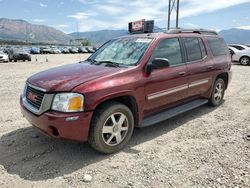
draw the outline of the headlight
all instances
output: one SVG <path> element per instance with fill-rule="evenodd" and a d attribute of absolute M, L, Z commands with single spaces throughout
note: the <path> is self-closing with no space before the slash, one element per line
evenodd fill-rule
<path fill-rule="evenodd" d="M 61 94 L 56 94 L 55 98 L 54 98 L 52 106 L 52 110 L 63 112 L 80 112 L 84 110 L 83 108 L 84 100 L 84 96 L 80 94 L 74 93 L 59 93 Z"/>

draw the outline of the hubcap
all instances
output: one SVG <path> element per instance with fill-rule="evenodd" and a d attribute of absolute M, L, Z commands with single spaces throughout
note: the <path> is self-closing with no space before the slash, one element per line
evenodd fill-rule
<path fill-rule="evenodd" d="M 125 138 L 127 134 L 128 130 L 128 120 L 125 114 L 118 112 L 120 113 L 115 113 L 109 116 L 105 122 L 103 126 L 102 133 L 102 137 L 105 143 L 110 146 L 115 146 L 121 143 Z"/>
<path fill-rule="evenodd" d="M 217 103 L 218 103 L 222 100 L 224 89 L 222 83 L 218 83 L 215 89 L 215 91 L 214 98 Z"/>
<path fill-rule="evenodd" d="M 248 65 L 249 63 L 249 59 L 246 57 L 245 57 L 241 59 L 241 64 L 244 65 Z"/>

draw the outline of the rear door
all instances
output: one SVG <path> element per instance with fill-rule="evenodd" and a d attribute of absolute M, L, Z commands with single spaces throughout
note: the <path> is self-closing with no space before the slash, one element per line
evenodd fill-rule
<path fill-rule="evenodd" d="M 162 39 L 157 46 L 154 51 L 148 63 L 152 63 L 155 58 L 164 58 L 169 60 L 170 67 L 161 69 L 154 70 L 148 77 L 145 85 L 146 103 L 145 108 L 144 115 L 148 115 L 152 113 L 156 112 L 169 106 L 187 97 L 188 86 L 187 73 L 187 68 L 183 58 L 183 53 L 180 42 L 179 38 L 168 38 L 166 39 Z"/>
<path fill-rule="evenodd" d="M 204 42 L 202 38 L 198 37 L 183 37 L 183 42 L 186 49 L 186 56 L 188 75 L 188 83 L 189 87 L 188 92 L 188 96 L 191 97 L 198 96 L 203 94 L 207 92 L 211 88 L 213 79 L 211 75 L 213 75 L 210 73 L 214 70 L 213 61 L 208 56 L 207 50 L 204 44 Z"/>

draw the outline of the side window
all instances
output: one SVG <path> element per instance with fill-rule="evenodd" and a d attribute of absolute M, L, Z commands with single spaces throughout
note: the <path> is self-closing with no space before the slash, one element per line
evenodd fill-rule
<path fill-rule="evenodd" d="M 207 56 L 207 54 L 203 40 L 201 38 L 197 39 L 199 40 L 200 47 L 202 55 L 202 59 L 203 58 Z"/>
<path fill-rule="evenodd" d="M 212 38 L 208 38 L 208 43 L 213 55 L 215 56 L 219 56 L 229 54 L 229 51 L 227 46 L 222 38 L 214 38 L 210 37 Z"/>
<path fill-rule="evenodd" d="M 200 44 L 198 38 L 190 37 L 186 38 L 184 38 L 184 41 L 186 49 L 188 62 L 190 62 L 200 60 L 203 58 L 202 56 Z"/>
<path fill-rule="evenodd" d="M 231 46 L 239 50 L 246 50 L 244 48 L 240 46 L 235 46 L 233 45 Z"/>
<path fill-rule="evenodd" d="M 170 66 L 173 66 L 178 65 L 183 63 L 182 58 L 181 48 L 180 46 L 179 39 L 177 38 L 171 38 L 169 39 L 163 39 L 158 45 L 155 49 L 151 57 L 150 62 L 151 62 L 156 58 L 164 58 L 169 60 Z"/>

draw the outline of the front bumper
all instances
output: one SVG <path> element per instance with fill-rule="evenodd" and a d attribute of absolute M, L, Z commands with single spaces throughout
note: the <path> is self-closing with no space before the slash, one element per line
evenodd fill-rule
<path fill-rule="evenodd" d="M 32 113 L 25 108 L 22 102 L 22 99 L 20 99 L 21 109 L 21 111 L 24 117 L 34 126 L 39 129 L 44 133 L 52 137 L 65 139 L 69 140 L 78 141 L 84 142 L 88 140 L 88 137 L 89 129 L 93 112 L 69 113 L 71 114 L 69 114 L 50 111 L 38 116 Z M 73 117 L 78 117 L 78 119 L 67 121 L 66 119 Z"/>

